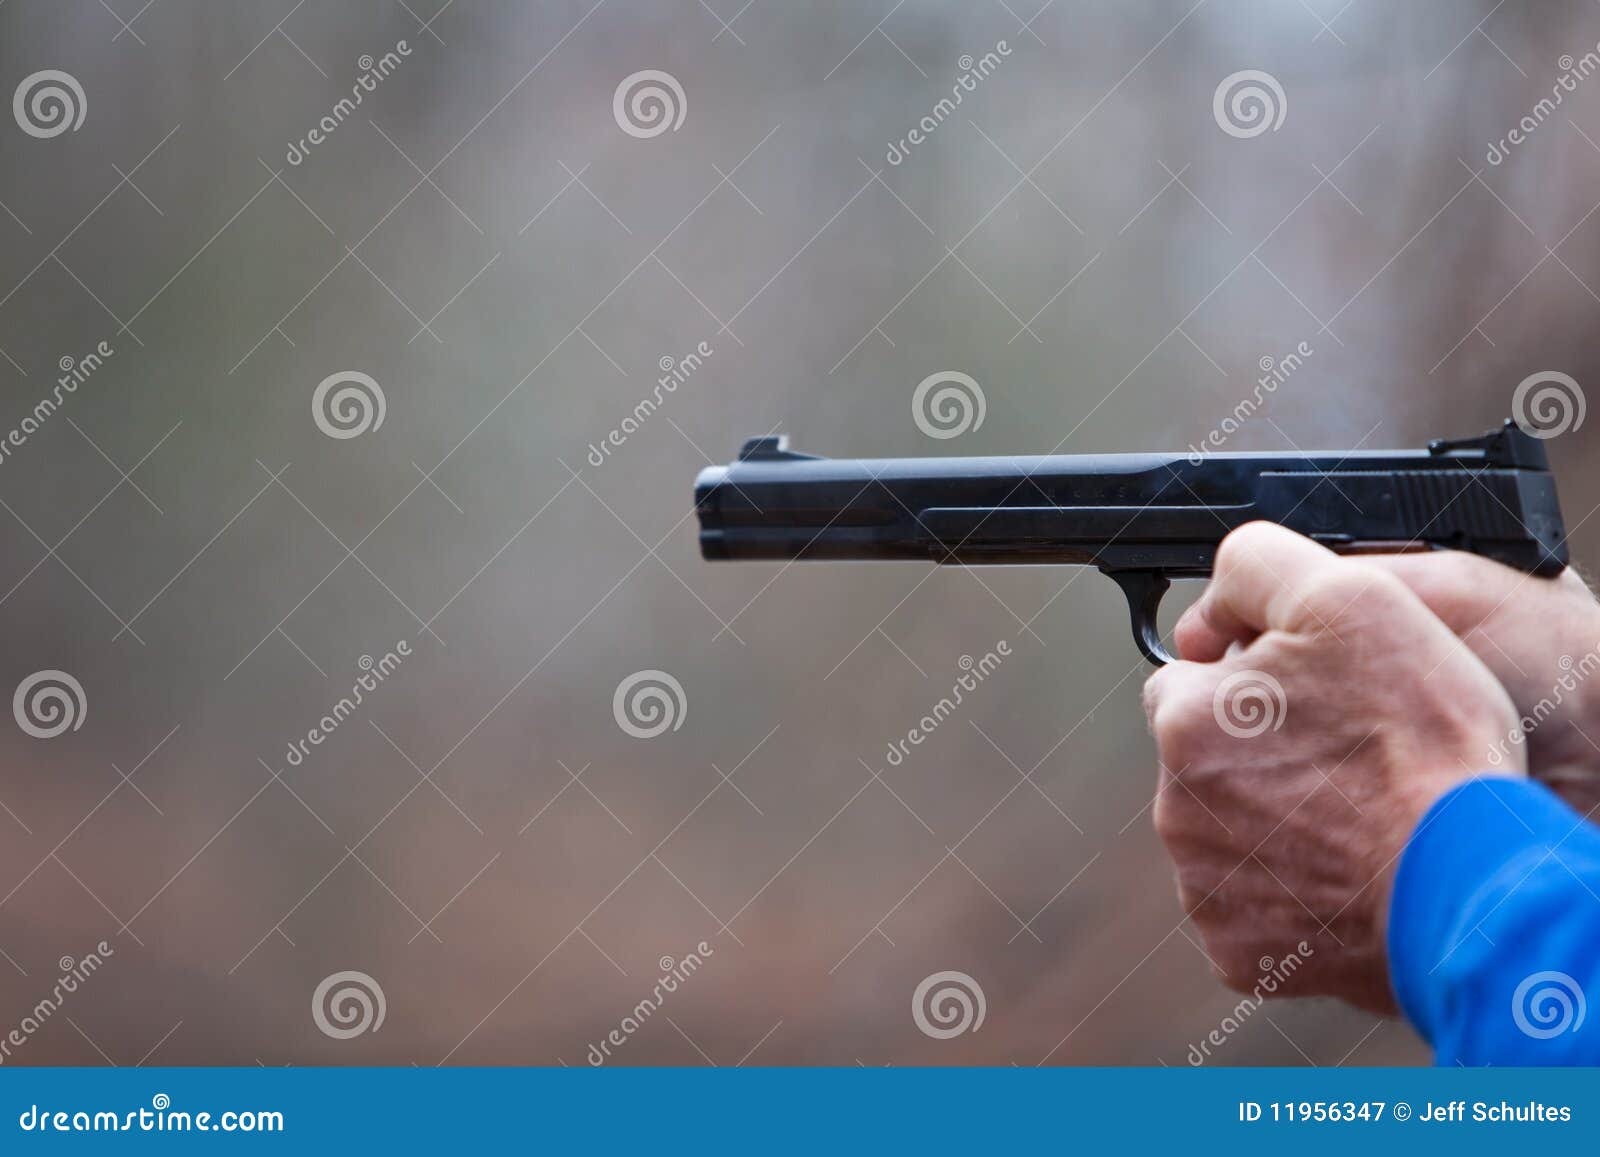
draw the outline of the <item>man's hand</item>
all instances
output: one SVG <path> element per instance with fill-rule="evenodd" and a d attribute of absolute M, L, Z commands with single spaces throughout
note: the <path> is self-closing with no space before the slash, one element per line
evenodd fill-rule
<path fill-rule="evenodd" d="M 1528 772 L 1557 792 L 1581 814 L 1591 815 L 1600 804 L 1600 677 L 1600 647 L 1600 603 L 1571 567 L 1552 580 L 1534 577 L 1488 559 L 1461 552 L 1432 552 L 1374 557 L 1370 561 L 1397 575 L 1481 658 L 1508 691 L 1522 719 Z"/>
<path fill-rule="evenodd" d="M 1409 554 L 1368 556 L 1363 560 L 1397 575 L 1490 669 L 1509 692 L 1523 725 L 1500 745 L 1525 742 L 1528 773 L 1553 789 L 1582 814 L 1593 817 L 1600 804 L 1600 679 L 1588 686 L 1591 675 L 1600 674 L 1600 604 L 1572 567 L 1553 579 L 1538 578 L 1477 555 L 1453 551 L 1432 551 Z M 1195 604 L 1179 621 L 1175 634 L 1181 655 L 1208 662 L 1222 655 L 1232 637 L 1208 628 Z M 1497 770 L 1503 755 L 1498 747 L 1485 770 Z"/>
<path fill-rule="evenodd" d="M 1278 992 L 1336 995 L 1372 1011 L 1393 1012 L 1385 948 L 1387 906 L 1396 860 L 1423 812 L 1454 785 L 1482 771 L 1517 723 L 1512 701 L 1495 677 L 1397 575 L 1365 560 L 1343 558 L 1277 525 L 1255 522 L 1232 533 L 1219 548 L 1211 584 L 1185 620 L 1178 644 L 1188 659 L 1161 668 L 1146 684 L 1144 701 L 1163 765 L 1154 810 L 1155 824 L 1176 864 L 1179 892 L 1226 984 L 1247 992 L 1304 940 L 1311 948 Z M 1524 769 L 1521 746 L 1512 744 L 1499 769 L 1517 775 Z"/>

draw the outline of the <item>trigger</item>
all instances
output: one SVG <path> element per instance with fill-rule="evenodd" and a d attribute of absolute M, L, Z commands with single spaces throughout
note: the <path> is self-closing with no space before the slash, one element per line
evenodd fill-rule
<path fill-rule="evenodd" d="M 1132 632 L 1139 651 L 1145 658 L 1158 667 L 1174 661 L 1174 657 L 1165 648 L 1160 637 L 1157 617 L 1160 601 L 1170 585 L 1168 577 L 1161 571 L 1105 571 L 1121 588 L 1128 602 Z"/>

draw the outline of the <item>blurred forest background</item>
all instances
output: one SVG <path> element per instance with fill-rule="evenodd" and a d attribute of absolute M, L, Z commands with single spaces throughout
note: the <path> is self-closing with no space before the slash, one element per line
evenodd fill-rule
<path fill-rule="evenodd" d="M 12 0 L 0 7 L 0 90 L 57 69 L 82 87 L 82 126 L 42 137 L 0 118 L 0 432 L 15 429 L 100 342 L 113 352 L 0 462 L 0 689 L 58 669 L 83 686 L 82 726 L 46 741 L 0 726 L 0 1033 L 29 1018 L 65 968 L 105 941 L 112 954 L 7 1063 L 580 1063 L 703 940 L 703 965 L 613 1052 L 613 1063 L 1180 1064 L 1238 1003 L 1212 979 L 1147 818 L 1155 771 L 1121 594 L 1099 575 L 1060 570 L 702 564 L 689 505 L 693 475 L 759 433 L 786 431 L 797 449 L 837 456 L 1186 449 L 1251 397 L 1264 360 L 1313 351 L 1228 440 L 1227 449 L 1382 448 L 1479 433 L 1506 418 L 1517 383 L 1544 370 L 1595 382 L 1600 276 L 1600 79 L 1584 78 L 1494 165 L 1488 154 L 1600 39 L 1594 4 L 1352 0 L 661 2 Z M 1426 1052 L 1405 1024 L 1312 1000 L 1260 1008 L 1210 1051 L 1215 1063 L 1414 1063 Z M 1593 423 L 1550 440 L 1577 562 L 1598 557 Z M 982 1029 L 934 1040 L 911 1014 L 917 985 L 939 971 L 965 972 L 985 995 Z M 984 422 L 940 441 L 913 420 L 912 391 L 937 372 L 968 373 L 984 391 Z M 320 981 L 365 972 L 385 995 L 382 1028 L 342 1040 L 321 1032 L 310 1008 Z M 1212 105 L 1224 77 L 1268 72 L 1283 89 L 1283 124 L 1254 136 L 1223 131 Z M 382 389 L 383 420 L 354 437 L 327 437 L 313 409 L 319 383 L 356 372 Z M 631 675 L 655 670 L 678 681 L 673 727 L 644 740 L 618 726 L 613 695 Z M 885 752 L 1002 639 L 1012 652 L 912 757 L 891 767 Z M 645 69 L 673 78 L 676 128 L 618 115 L 617 88 Z M 296 762 L 290 749 L 403 639 L 410 654 Z M 713 351 L 608 453 L 591 454 L 700 342 Z M 933 110 L 989 52 L 998 60 L 946 116 Z M 891 148 L 930 115 L 937 126 L 890 164 Z"/>

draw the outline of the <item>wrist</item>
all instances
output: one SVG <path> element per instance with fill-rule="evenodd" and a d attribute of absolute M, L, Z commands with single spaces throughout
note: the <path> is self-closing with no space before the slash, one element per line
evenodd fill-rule
<path fill-rule="evenodd" d="M 1550 672 L 1550 682 L 1537 697 L 1530 694 L 1517 724 L 1517 741 L 1525 746 L 1529 772 L 1546 782 L 1600 776 L 1600 752 L 1587 737 L 1600 735 L 1600 677 L 1600 646 L 1578 656 L 1563 654 Z"/>
<path fill-rule="evenodd" d="M 1383 807 L 1386 836 L 1373 850 L 1371 898 L 1375 941 L 1382 946 L 1390 943 L 1389 924 L 1393 909 L 1395 890 L 1401 864 L 1407 849 L 1437 806 L 1454 791 L 1478 776 L 1477 768 L 1467 772 L 1459 768 L 1433 768 L 1408 776 Z M 1485 771 L 1484 776 L 1522 776 L 1519 766 L 1515 771 Z"/>

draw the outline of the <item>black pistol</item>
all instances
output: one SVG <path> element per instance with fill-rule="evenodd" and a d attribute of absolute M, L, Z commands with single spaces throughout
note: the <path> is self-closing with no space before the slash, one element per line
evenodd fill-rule
<path fill-rule="evenodd" d="M 1118 582 L 1128 601 L 1134 638 L 1142 654 L 1157 666 L 1171 660 L 1160 639 L 1156 609 L 1172 577 L 1208 577 L 1218 545 L 1231 530 L 1251 520 L 1271 520 L 1340 552 L 1422 549 L 1462 549 L 1543 577 L 1561 572 L 1568 560 L 1565 531 L 1543 441 L 1510 422 L 1478 438 L 1433 441 L 1425 449 L 1334 452 L 1176 453 L 862 459 L 829 459 L 790 451 L 781 435 L 747 440 L 735 463 L 703 469 L 694 484 L 702 555 L 706 560 L 920 560 L 946 564 L 1067 564 L 1095 566 Z"/>

